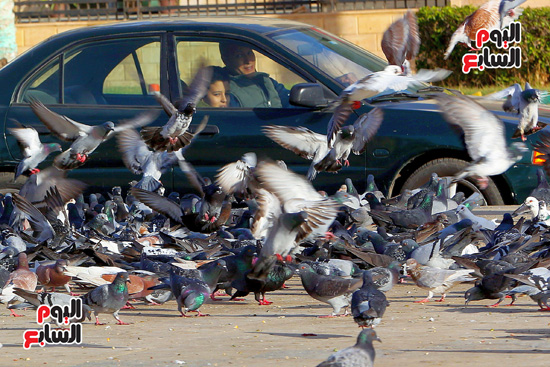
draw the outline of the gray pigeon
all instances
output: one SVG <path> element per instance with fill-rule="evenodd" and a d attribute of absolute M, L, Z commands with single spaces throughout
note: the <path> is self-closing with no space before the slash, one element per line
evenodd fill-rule
<path fill-rule="evenodd" d="M 462 171 L 455 175 L 453 182 L 472 176 L 476 177 L 478 183 L 481 189 L 487 189 L 489 182 L 488 176 L 500 175 L 520 159 L 527 150 L 525 144 L 517 142 L 507 148 L 504 125 L 494 114 L 466 96 L 440 94 L 434 97 L 439 104 L 445 118 L 449 124 L 460 126 L 464 133 L 464 139 L 467 151 L 472 159 L 472 163 Z"/>
<path fill-rule="evenodd" d="M 213 67 L 201 67 L 195 76 L 184 99 L 177 102 L 175 106 L 171 103 L 169 99 L 159 93 L 156 94 L 156 98 L 170 118 L 164 126 L 160 127 L 146 127 L 140 130 L 141 136 L 146 144 L 155 151 L 159 152 L 161 151 L 174 152 L 189 144 L 195 134 L 188 131 L 190 125 L 196 110 L 196 105 L 206 93 L 212 77 Z"/>
<path fill-rule="evenodd" d="M 57 143 L 52 143 L 42 144 L 39 138 L 38 132 L 33 127 L 19 127 L 15 128 L 9 128 L 10 133 L 16 138 L 19 144 L 23 158 L 17 167 L 14 179 L 15 180 L 23 173 L 30 170 L 31 175 L 38 172 L 37 168 L 40 163 L 45 160 L 50 153 L 57 151 L 62 151 L 61 145 Z"/>
<path fill-rule="evenodd" d="M 353 293 L 351 301 L 351 309 L 354 320 L 360 327 L 373 327 L 379 324 L 385 312 L 386 308 L 389 304 L 384 293 L 377 289 L 370 272 L 366 271 L 363 274 L 363 283 L 362 287 Z"/>
<path fill-rule="evenodd" d="M 347 279 L 335 276 L 329 276 L 317 274 L 309 264 L 302 263 L 299 268 L 302 284 L 309 295 L 315 299 L 331 305 L 334 311 L 329 315 L 319 317 L 336 317 L 340 312 L 342 308 L 346 309 L 345 315 L 347 315 L 347 309 L 350 305 L 351 292 L 361 286 L 362 280 L 357 278 Z"/>
<path fill-rule="evenodd" d="M 133 129 L 129 129 L 119 133 L 117 136 L 118 145 L 119 149 L 122 154 L 122 158 L 125 165 L 132 173 L 137 175 L 141 174 L 143 178 L 150 177 L 156 181 L 141 179 L 135 187 L 141 188 L 150 191 L 154 191 L 153 187 L 142 184 L 145 182 L 152 182 L 159 181 L 163 173 L 177 163 L 178 159 L 174 153 L 170 153 L 165 151 L 161 152 L 154 152 L 148 149 L 147 145 L 143 141 L 137 131 Z"/>
<path fill-rule="evenodd" d="M 65 170 L 70 170 L 78 167 L 84 164 L 92 152 L 104 141 L 112 137 L 114 133 L 120 132 L 126 129 L 138 127 L 146 125 L 152 122 L 158 115 L 158 111 L 147 111 L 130 120 L 124 122 L 116 126 L 113 122 L 109 121 L 99 125 L 92 126 L 77 122 L 65 116 L 57 114 L 46 107 L 40 101 L 32 100 L 30 104 L 32 110 L 37 116 L 48 128 L 57 137 L 62 140 L 72 142 L 71 147 L 56 157 L 53 164 L 58 168 Z"/>
<path fill-rule="evenodd" d="M 26 303 L 18 304 L 16 308 L 29 307 L 29 304 L 37 308 L 41 305 L 46 305 L 51 306 L 56 305 L 65 306 L 65 305 L 69 306 L 73 297 L 67 294 L 54 292 L 44 292 L 38 293 L 18 288 L 14 288 L 14 293 L 27 301 Z M 92 308 L 86 304 L 82 304 L 82 318 L 73 320 L 73 322 L 82 323 L 86 318 L 91 321 Z M 61 327 L 63 325 L 57 324 Z"/>
<path fill-rule="evenodd" d="M 366 143 L 372 139 L 378 130 L 383 120 L 383 114 L 382 110 L 378 108 L 374 108 L 373 110 L 360 116 L 354 124 L 340 128 L 337 124 L 331 127 L 330 133 L 334 135 L 333 141 L 329 142 L 330 150 L 323 160 L 314 167 L 318 171 L 324 171 L 336 164 L 340 166 L 345 165 L 349 165 L 348 157 L 351 152 L 358 155 L 364 152 Z"/>
<path fill-rule="evenodd" d="M 346 348 L 333 354 L 325 361 L 316 366 L 318 367 L 372 367 L 375 359 L 375 351 L 372 343 L 374 340 L 381 341 L 377 336 L 375 331 L 372 329 L 363 329 L 360 333 L 357 339 L 357 342 L 354 346 Z"/>
<path fill-rule="evenodd" d="M 83 302 L 93 309 L 96 320 L 96 325 L 104 325 L 99 323 L 98 316 L 101 313 L 111 313 L 116 320 L 118 325 L 129 325 L 126 323 L 122 322 L 118 316 L 119 310 L 128 302 L 128 288 L 129 276 L 127 272 L 119 272 L 116 276 L 112 283 L 99 286 L 82 296 Z"/>
<path fill-rule="evenodd" d="M 512 138 L 520 137 L 523 141 L 527 140 L 525 136 L 536 132 L 547 125 L 538 121 L 538 108 L 541 101 L 542 94 L 540 90 L 532 88 L 527 82 L 525 85 L 525 89 L 523 91 L 520 85 L 517 83 L 501 91 L 489 95 L 485 98 L 496 99 L 506 98 L 506 99 L 502 107 L 505 112 L 514 112 L 520 115 L 517 129 Z"/>

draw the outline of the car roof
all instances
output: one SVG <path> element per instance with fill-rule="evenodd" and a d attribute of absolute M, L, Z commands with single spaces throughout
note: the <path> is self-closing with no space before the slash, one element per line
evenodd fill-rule
<path fill-rule="evenodd" d="M 263 35 L 283 29 L 311 28 L 312 26 L 307 24 L 284 19 L 240 16 L 240 17 L 213 16 L 209 17 L 198 17 L 174 18 L 163 20 L 151 20 L 120 22 L 79 28 L 67 31 L 50 37 L 52 39 L 60 37 L 67 38 L 80 38 L 88 36 L 99 36 L 105 34 L 117 34 L 163 31 L 191 30 L 204 31 L 223 32 L 229 30 L 233 32 L 240 29 L 249 33 L 251 32 Z"/>

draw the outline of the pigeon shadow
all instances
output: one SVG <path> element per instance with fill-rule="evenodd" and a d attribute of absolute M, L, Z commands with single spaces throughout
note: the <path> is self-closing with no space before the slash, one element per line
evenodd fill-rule
<path fill-rule="evenodd" d="M 509 307 L 503 306 L 505 307 L 498 307 L 492 308 L 484 306 L 471 306 L 466 307 L 463 306 L 451 308 L 444 310 L 447 312 L 459 312 L 467 314 L 488 313 L 488 312 L 493 313 L 509 314 L 528 313 L 534 314 L 537 311 L 534 309 L 530 309 Z"/>
<path fill-rule="evenodd" d="M 501 331 L 509 335 L 498 337 L 499 338 L 511 338 L 519 340 L 532 341 L 550 338 L 550 329 L 495 329 L 495 331 Z M 517 335 L 521 333 L 523 335 Z"/>
<path fill-rule="evenodd" d="M 485 350 L 466 349 L 462 350 L 458 349 L 447 350 L 427 349 L 414 349 L 416 350 L 408 349 L 403 350 L 399 350 L 402 352 L 411 352 L 434 353 L 464 353 L 487 354 L 550 354 L 550 350 L 530 349 L 532 350 L 518 349 L 501 349 Z"/>
<path fill-rule="evenodd" d="M 246 332 L 248 333 L 265 335 L 280 336 L 284 337 L 301 338 L 305 338 L 305 337 L 313 339 L 322 339 L 343 338 L 350 338 L 354 337 L 349 335 L 331 334 L 324 334 L 292 333 L 288 333 L 266 332 L 259 332 Z"/>

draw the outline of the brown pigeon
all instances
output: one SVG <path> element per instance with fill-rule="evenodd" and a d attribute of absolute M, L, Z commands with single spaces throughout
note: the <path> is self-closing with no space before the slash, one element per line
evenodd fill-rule
<path fill-rule="evenodd" d="M 31 291 L 35 291 L 37 284 L 37 275 L 29 270 L 27 255 L 22 251 L 18 256 L 18 265 L 15 271 L 12 272 L 9 277 L 0 294 L 0 302 L 8 304 L 8 305 L 17 302 L 24 302 L 25 300 L 14 294 L 13 290 L 15 287 Z M 12 315 L 16 317 L 23 316 L 16 314 L 11 308 L 10 310 Z"/>

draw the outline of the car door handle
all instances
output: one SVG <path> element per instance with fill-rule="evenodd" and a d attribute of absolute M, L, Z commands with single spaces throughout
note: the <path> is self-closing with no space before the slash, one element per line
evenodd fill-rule
<path fill-rule="evenodd" d="M 207 125 L 202 131 L 199 135 L 207 136 L 211 136 L 219 134 L 219 127 L 215 125 Z M 192 133 L 195 133 L 196 130 L 198 126 L 199 125 L 193 124 L 191 125 L 190 125 L 188 130 Z"/>

